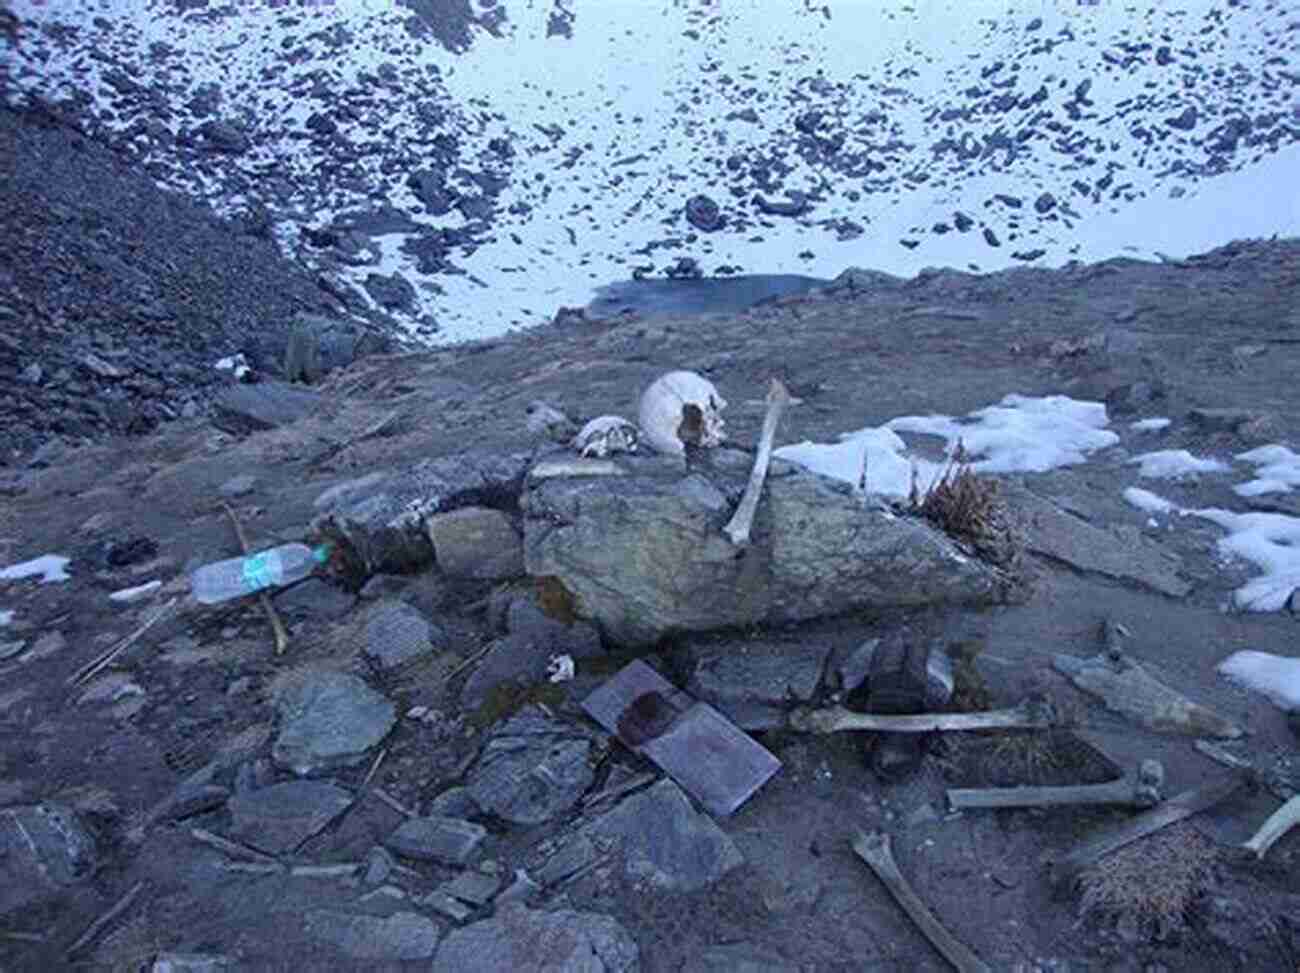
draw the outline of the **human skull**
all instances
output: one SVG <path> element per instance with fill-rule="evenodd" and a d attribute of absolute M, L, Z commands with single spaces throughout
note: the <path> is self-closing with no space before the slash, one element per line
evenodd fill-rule
<path fill-rule="evenodd" d="M 686 442 L 705 447 L 717 446 L 724 440 L 722 412 L 727 404 L 710 381 L 691 371 L 674 371 L 661 376 L 646 389 L 640 400 L 639 416 L 642 432 L 659 453 L 684 455 Z"/>
<path fill-rule="evenodd" d="M 589 420 L 573 439 L 571 445 L 585 457 L 595 456 L 604 459 L 609 453 L 628 452 L 635 452 L 638 444 L 639 434 L 635 425 L 622 417 L 613 415 L 606 415 Z"/>
<path fill-rule="evenodd" d="M 574 435 L 575 425 L 563 412 L 540 400 L 535 400 L 526 407 L 526 423 L 529 433 L 535 436 L 542 436 L 561 443 L 568 441 Z"/>

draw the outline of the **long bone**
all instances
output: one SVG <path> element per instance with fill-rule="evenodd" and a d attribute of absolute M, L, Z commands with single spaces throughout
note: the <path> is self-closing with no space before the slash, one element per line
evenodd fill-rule
<path fill-rule="evenodd" d="M 770 463 L 775 434 L 781 415 L 790 402 L 788 390 L 779 379 L 772 378 L 766 400 L 768 406 L 754 463 L 747 486 L 732 518 L 723 529 L 733 545 L 740 546 L 748 543 L 757 506 Z"/>
<path fill-rule="evenodd" d="M 865 861 L 899 904 L 930 942 L 959 973 L 990 973 L 990 968 L 944 927 L 923 902 L 903 876 L 892 855 L 889 835 L 883 832 L 866 833 L 857 829 L 852 840 L 852 846 L 856 854 Z"/>
<path fill-rule="evenodd" d="M 791 729 L 802 732 L 827 733 L 849 730 L 861 730 L 883 732 L 923 733 L 935 731 L 958 731 L 1017 728 L 1047 728 L 1064 725 L 1064 717 L 1045 699 L 1030 698 L 1009 709 L 962 713 L 930 713 L 911 715 L 886 715 L 854 712 L 841 706 L 835 706 L 818 709 L 801 708 L 789 713 L 788 724 Z"/>
<path fill-rule="evenodd" d="M 1035 806 L 1091 805 L 1110 804 L 1144 808 L 1152 807 L 1163 799 L 1162 790 L 1164 775 L 1163 765 L 1156 759 L 1143 760 L 1135 772 L 1120 780 L 1094 785 L 1018 787 L 979 789 L 948 789 L 947 796 L 951 809 L 996 808 Z"/>
<path fill-rule="evenodd" d="M 1254 853 L 1257 858 L 1263 858 L 1271 846 L 1291 829 L 1300 823 L 1300 794 L 1292 797 L 1270 816 L 1253 836 L 1243 844 L 1244 848 Z"/>

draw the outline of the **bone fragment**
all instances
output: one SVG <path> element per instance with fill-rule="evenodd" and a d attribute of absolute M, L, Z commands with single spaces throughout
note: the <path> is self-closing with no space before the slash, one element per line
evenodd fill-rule
<path fill-rule="evenodd" d="M 960 973 L 989 973 L 990 969 L 967 947 L 944 928 L 903 877 L 892 855 L 889 836 L 882 832 L 867 834 L 857 829 L 853 841 L 853 849 L 869 866 L 899 904 L 930 942 Z"/>
<path fill-rule="evenodd" d="M 627 472 L 612 460 L 578 457 L 576 458 L 548 459 L 536 463 L 529 471 L 529 478 L 536 480 L 560 477 L 621 475 Z"/>
<path fill-rule="evenodd" d="M 776 430 L 782 413 L 790 402 L 790 397 L 786 388 L 779 379 L 772 378 L 767 398 L 768 406 L 751 475 L 741 500 L 732 518 L 723 530 L 733 545 L 740 546 L 748 544 L 754 516 L 770 463 Z"/>
<path fill-rule="evenodd" d="M 1270 816 L 1253 836 L 1243 844 L 1244 848 L 1254 853 L 1256 857 L 1262 859 L 1272 845 L 1300 822 L 1300 794 L 1292 797 Z"/>
<path fill-rule="evenodd" d="M 1162 801 L 1163 766 L 1158 760 L 1148 759 L 1141 762 L 1136 772 L 1122 779 L 1101 784 L 1046 787 L 1022 787 L 979 789 L 948 789 L 947 796 L 950 807 L 954 810 L 977 808 L 1004 808 L 1008 807 L 1117 804 L 1143 808 L 1152 807 Z"/>
<path fill-rule="evenodd" d="M 1034 698 L 1025 700 L 1010 709 L 963 713 L 930 713 L 911 715 L 886 715 L 854 712 L 839 705 L 820 709 L 801 708 L 789 713 L 788 724 L 791 729 L 802 732 L 827 733 L 849 730 L 913 733 L 1019 728 L 1046 728 L 1063 725 L 1064 719 L 1047 700 Z"/>
<path fill-rule="evenodd" d="M 117 903 L 106 912 L 97 918 L 65 952 L 65 958 L 70 959 L 96 940 L 105 929 L 128 909 L 145 887 L 145 883 L 141 881 L 135 884 Z"/>
<path fill-rule="evenodd" d="M 1157 807 L 1142 813 L 1117 827 L 1104 831 L 1053 863 L 1052 876 L 1057 885 L 1069 885 L 1082 870 L 1094 864 L 1102 857 L 1128 844 L 1215 805 L 1238 791 L 1250 778 L 1235 770 L 1212 778 L 1202 786 L 1185 791 L 1169 799 Z"/>

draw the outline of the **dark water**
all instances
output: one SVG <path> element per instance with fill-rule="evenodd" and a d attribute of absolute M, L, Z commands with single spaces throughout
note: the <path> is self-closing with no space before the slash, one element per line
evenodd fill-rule
<path fill-rule="evenodd" d="M 599 288 L 597 297 L 585 309 L 590 317 L 612 317 L 629 310 L 645 317 L 658 315 L 738 312 L 762 303 L 787 296 L 803 294 L 813 289 L 829 285 L 831 280 L 788 274 L 757 274 L 728 277 L 688 279 L 654 279 L 621 281 Z"/>

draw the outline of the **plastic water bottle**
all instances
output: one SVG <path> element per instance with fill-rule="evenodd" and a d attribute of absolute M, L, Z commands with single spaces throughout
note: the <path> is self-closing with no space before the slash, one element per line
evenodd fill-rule
<path fill-rule="evenodd" d="M 200 567 L 193 572 L 191 580 L 193 594 L 198 601 L 205 604 L 214 604 L 271 587 L 286 585 L 311 575 L 318 564 L 324 563 L 329 556 L 330 545 L 326 544 L 313 549 L 302 543 L 289 543 L 252 555 L 224 560 Z"/>

